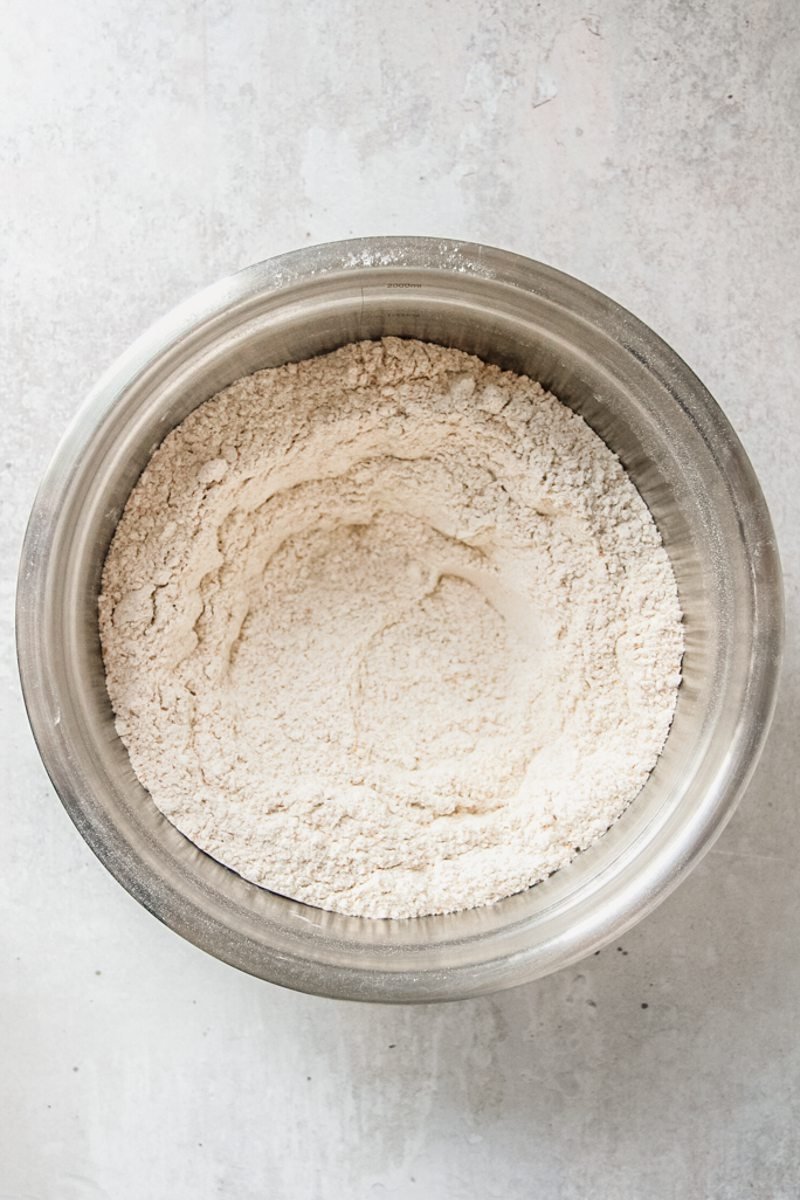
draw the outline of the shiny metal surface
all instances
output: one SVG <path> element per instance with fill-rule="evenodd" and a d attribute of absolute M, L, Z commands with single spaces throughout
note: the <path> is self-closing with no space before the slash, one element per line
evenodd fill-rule
<path fill-rule="evenodd" d="M 162 921 L 212 954 L 255 975 L 295 988 L 332 996 L 387 1001 L 421 1001 L 474 995 L 533 979 L 574 961 L 617 937 L 663 899 L 710 845 L 730 816 L 756 761 L 772 714 L 782 639 L 782 591 L 776 546 L 765 502 L 743 449 L 717 405 L 685 364 L 651 331 L 603 295 L 543 265 L 488 247 L 432 239 L 386 238 L 314 246 L 249 268 L 190 299 L 145 333 L 99 382 L 64 437 L 37 495 L 23 548 L 17 603 L 18 655 L 26 702 L 38 747 L 58 793 L 82 835 L 116 878 Z M 687 632 L 684 680 L 673 727 L 658 766 L 630 809 L 599 843 L 543 884 L 488 908 L 407 922 L 340 918 L 251 886 L 195 848 L 162 817 L 135 778 L 115 729 L 102 675 L 95 602 L 104 554 L 126 497 L 155 446 L 194 407 L 241 374 L 383 334 L 413 336 L 452 345 L 540 379 L 580 413 L 619 454 L 658 522 L 678 579 Z"/>

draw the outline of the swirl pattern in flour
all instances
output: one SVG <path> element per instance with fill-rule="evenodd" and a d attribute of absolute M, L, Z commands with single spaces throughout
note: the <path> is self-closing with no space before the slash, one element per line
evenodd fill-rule
<path fill-rule="evenodd" d="M 638 793 L 664 745 L 679 688 L 683 635 L 674 575 L 649 512 L 616 458 L 580 418 L 537 384 L 451 349 L 391 337 L 243 378 L 195 410 L 158 448 L 131 495 L 106 560 L 99 608 L 108 691 L 135 772 L 165 815 L 198 846 L 254 883 L 324 908 L 366 917 L 407 917 L 483 905 L 537 883 L 599 837 Z"/>

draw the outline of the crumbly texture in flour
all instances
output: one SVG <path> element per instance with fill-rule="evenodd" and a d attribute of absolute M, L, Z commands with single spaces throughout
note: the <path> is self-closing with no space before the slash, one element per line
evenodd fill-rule
<path fill-rule="evenodd" d="M 198 846 L 251 881 L 322 908 L 369 917 L 409 917 L 484 905 L 535 884 L 600 837 L 640 790 L 664 745 L 680 681 L 683 636 L 675 580 L 652 517 L 617 459 L 582 419 L 535 383 L 455 350 L 389 337 L 242 378 L 194 411 L 157 449 L 129 498 L 106 560 L 99 611 L 108 690 L 134 770 L 162 812 Z"/>

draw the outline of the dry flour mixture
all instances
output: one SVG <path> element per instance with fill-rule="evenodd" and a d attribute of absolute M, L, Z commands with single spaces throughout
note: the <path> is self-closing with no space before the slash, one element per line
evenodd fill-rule
<path fill-rule="evenodd" d="M 679 687 L 683 639 L 675 579 L 651 515 L 614 455 L 579 417 L 534 382 L 439 345 L 388 338 L 242 378 L 193 412 L 158 448 L 129 498 L 106 561 L 99 607 L 108 690 L 136 774 L 164 814 L 198 846 L 251 881 L 322 908 L 369 917 L 409 917 L 482 905 L 535 884 L 599 837 L 641 789 L 665 742 Z"/>

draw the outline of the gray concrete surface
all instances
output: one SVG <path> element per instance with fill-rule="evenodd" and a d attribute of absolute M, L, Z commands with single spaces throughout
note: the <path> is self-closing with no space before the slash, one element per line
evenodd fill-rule
<path fill-rule="evenodd" d="M 2 713 L 0 1188 L 2 1200 L 255 1200 L 430 1197 L 436 1200 L 790 1198 L 800 1195 L 800 824 L 798 820 L 798 453 L 800 12 L 794 0 L 613 0 L 609 4 L 410 0 L 402 4 L 326 0 L 294 6 L 262 0 L 42 0 L 4 0 L 0 79 L 2 199 Z M 13 661 L 11 601 L 18 546 L 37 480 L 64 426 L 97 374 L 145 325 L 193 289 L 253 260 L 312 241 L 377 232 L 435 233 L 487 241 L 541 258 L 602 288 L 650 323 L 697 369 L 732 418 L 762 478 L 782 543 L 788 595 L 788 657 L 774 730 L 745 802 L 717 846 L 676 894 L 620 944 L 572 970 L 494 998 L 430 1008 L 373 1009 L 294 995 L 235 973 L 165 930 L 120 889 L 85 849 L 50 788 L 26 727 Z"/>

